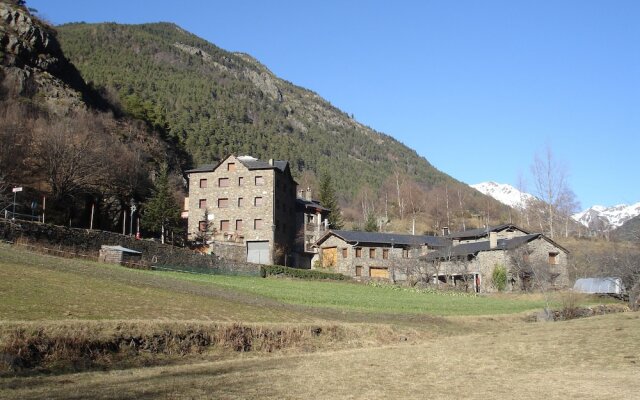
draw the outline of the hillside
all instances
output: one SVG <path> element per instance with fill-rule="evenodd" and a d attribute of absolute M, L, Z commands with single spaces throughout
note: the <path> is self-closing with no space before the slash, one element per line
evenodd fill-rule
<path fill-rule="evenodd" d="M 612 236 L 617 239 L 624 240 L 634 241 L 636 242 L 640 241 L 640 216 L 636 216 L 624 222 L 620 227 L 616 229 L 612 232 Z"/>
<path fill-rule="evenodd" d="M 330 172 L 344 203 L 356 203 L 355 198 L 365 186 L 377 191 L 395 173 L 427 190 L 439 187 L 460 188 L 471 205 L 466 208 L 479 214 L 489 201 L 493 208 L 502 209 L 500 205 L 436 169 L 425 159 L 393 138 L 362 125 L 314 93 L 277 77 L 249 55 L 228 52 L 169 23 L 130 25 L 77 23 L 58 27 L 58 35 L 65 53 L 92 85 L 119 98 L 122 109 L 131 114 L 141 116 L 167 132 L 167 136 L 181 145 L 192 158 L 193 165 L 209 163 L 229 153 L 253 155 L 263 159 L 276 158 L 292 161 L 294 175 L 300 178 L 304 170 L 308 172 L 302 184 L 313 184 L 318 174 Z"/>
<path fill-rule="evenodd" d="M 25 186 L 24 190 L 17 199 L 16 212 L 32 218 L 43 214 L 42 199 L 47 198 L 47 222 L 89 227 L 89 209 L 94 205 L 93 227 L 112 229 L 122 222 L 122 213 L 132 200 L 139 202 L 147 196 L 152 177 L 158 164 L 167 163 L 178 171 L 185 156 L 143 121 L 117 114 L 117 110 L 103 95 L 86 83 L 81 74 L 66 57 L 60 46 L 55 29 L 31 14 L 29 10 L 13 1 L 0 0 L 0 211 L 12 200 L 10 188 L 14 186 Z"/>

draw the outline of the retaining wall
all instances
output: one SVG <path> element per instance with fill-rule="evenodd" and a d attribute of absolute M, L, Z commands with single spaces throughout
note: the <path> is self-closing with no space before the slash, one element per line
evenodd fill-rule
<path fill-rule="evenodd" d="M 151 265 L 162 267 L 212 273 L 218 272 L 222 273 L 259 274 L 260 265 L 226 259 L 214 254 L 202 254 L 189 249 L 172 246 L 152 240 L 137 240 L 133 237 L 123 235 L 111 232 L 65 227 L 26 221 L 13 221 L 0 218 L 0 239 L 13 242 L 20 240 L 67 249 L 80 253 L 97 255 L 102 245 L 118 245 L 142 252 L 142 260 Z"/>

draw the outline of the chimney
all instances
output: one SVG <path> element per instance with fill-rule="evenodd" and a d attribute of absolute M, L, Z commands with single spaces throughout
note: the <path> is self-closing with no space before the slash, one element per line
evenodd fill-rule
<path fill-rule="evenodd" d="M 269 161 L 269 165 L 273 166 L 273 159 L 269 159 L 268 163 Z"/>
<path fill-rule="evenodd" d="M 308 186 L 304 196 L 304 199 L 308 201 L 312 201 L 312 194 L 310 186 L 309 188 Z"/>
<path fill-rule="evenodd" d="M 449 227 L 443 227 L 442 230 L 442 235 L 445 236 L 449 235 Z"/>
<path fill-rule="evenodd" d="M 489 231 L 489 243 L 490 249 L 495 249 L 497 246 L 497 236 L 496 232 L 491 231 L 490 233 Z"/>

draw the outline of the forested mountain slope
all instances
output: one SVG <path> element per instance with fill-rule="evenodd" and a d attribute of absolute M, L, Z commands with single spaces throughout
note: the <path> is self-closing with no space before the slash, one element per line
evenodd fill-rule
<path fill-rule="evenodd" d="M 262 65 L 248 55 L 227 52 L 171 24 L 157 23 L 140 25 L 97 24 L 71 24 L 58 27 L 59 37 L 66 54 L 81 71 L 86 80 L 92 81 L 94 85 L 116 89 L 126 110 L 147 114 L 155 123 L 166 126 L 169 135 L 176 138 L 193 157 L 194 164 L 206 163 L 230 153 L 254 155 L 264 159 L 277 158 L 291 160 L 295 170 L 333 171 L 341 189 L 354 192 L 366 181 L 377 187 L 397 168 L 427 186 L 453 180 L 433 167 L 423 158 L 396 140 L 360 124 L 315 94 L 276 77 Z"/>

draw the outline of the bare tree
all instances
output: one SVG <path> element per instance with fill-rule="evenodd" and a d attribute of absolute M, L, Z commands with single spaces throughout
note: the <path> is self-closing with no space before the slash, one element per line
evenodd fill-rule
<path fill-rule="evenodd" d="M 394 172 L 395 182 L 396 185 L 397 201 L 398 210 L 400 219 L 404 219 L 404 215 L 405 209 L 406 204 L 401 194 L 402 193 L 401 188 L 403 186 L 405 178 L 400 171 L 398 167 Z"/>
<path fill-rule="evenodd" d="M 570 190 L 568 184 L 568 176 L 566 167 L 557 160 L 552 152 L 551 147 L 547 145 L 542 155 L 536 154 L 531 168 L 538 197 L 545 203 L 545 219 L 546 231 L 552 239 L 555 235 L 555 221 L 558 210 L 564 208 L 563 203 L 571 197 L 567 194 Z"/>

